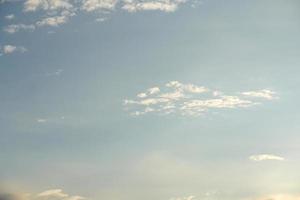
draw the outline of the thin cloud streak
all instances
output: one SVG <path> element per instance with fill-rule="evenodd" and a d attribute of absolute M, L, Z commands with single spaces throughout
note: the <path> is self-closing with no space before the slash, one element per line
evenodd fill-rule
<path fill-rule="evenodd" d="M 257 155 L 253 155 L 248 158 L 252 161 L 253 161 L 257 162 L 269 160 L 282 161 L 283 161 L 286 159 L 283 157 L 271 154 L 259 154 Z"/>

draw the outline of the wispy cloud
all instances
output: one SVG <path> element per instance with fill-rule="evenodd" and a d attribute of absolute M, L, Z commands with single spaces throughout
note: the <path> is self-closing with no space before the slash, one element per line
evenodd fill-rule
<path fill-rule="evenodd" d="M 95 21 L 98 22 L 103 22 L 107 20 L 107 18 L 105 17 L 98 17 L 100 18 L 96 18 Z"/>
<path fill-rule="evenodd" d="M 271 154 L 256 154 L 258 155 L 253 155 L 248 158 L 252 161 L 258 162 L 261 161 L 272 160 L 279 161 L 283 161 L 286 159 L 284 158 L 283 157 Z"/>
<path fill-rule="evenodd" d="M 266 89 L 262 89 L 264 90 L 253 91 L 243 92 L 242 94 L 246 96 L 258 98 L 262 98 L 271 100 L 276 98 L 276 93 L 273 91 Z"/>
<path fill-rule="evenodd" d="M 63 72 L 65 70 L 61 69 L 57 69 L 56 71 L 49 73 L 51 72 L 47 73 L 46 72 L 46 76 L 60 76 Z"/>
<path fill-rule="evenodd" d="M 43 123 L 47 122 L 47 119 L 41 118 L 39 118 L 35 120 L 39 123 Z"/>
<path fill-rule="evenodd" d="M 0 45 L 0 53 L 3 54 L 11 54 L 15 52 L 18 52 L 23 53 L 27 51 L 27 49 L 25 47 L 21 46 L 8 45 L 5 45 L 1 47 Z"/>
<path fill-rule="evenodd" d="M 5 19 L 10 20 L 14 19 L 15 17 L 15 15 L 13 14 L 8 14 L 10 15 L 6 15 L 5 18 Z"/>
<path fill-rule="evenodd" d="M 17 32 L 21 30 L 33 31 L 35 28 L 35 26 L 31 24 L 30 25 L 22 24 L 12 24 L 10 25 L 9 25 L 5 27 L 4 28 L 3 30 L 8 33 L 12 34 Z"/>
<path fill-rule="evenodd" d="M 132 12 L 151 10 L 157 10 L 167 12 L 173 12 L 177 9 L 179 5 L 186 2 L 185 0 L 152 0 L 148 1 L 134 0 L 123 0 L 124 5 L 121 7 L 125 10 Z"/>
<path fill-rule="evenodd" d="M 213 109 L 225 109 L 244 108 L 260 104 L 262 102 L 256 99 L 249 98 L 249 95 L 244 94 L 265 94 L 264 99 L 266 100 L 270 100 L 274 99 L 275 92 L 268 90 L 261 90 L 248 92 L 238 93 L 232 95 L 228 95 L 221 91 L 209 89 L 209 88 L 188 83 L 188 84 L 181 83 L 178 81 L 171 81 L 160 88 L 156 86 L 146 90 L 146 91 L 138 93 L 134 99 L 124 99 L 124 108 L 134 115 L 140 115 L 148 113 L 157 113 L 162 114 L 179 113 L 183 115 L 199 115 Z M 261 91 L 269 91 L 264 93 Z"/>

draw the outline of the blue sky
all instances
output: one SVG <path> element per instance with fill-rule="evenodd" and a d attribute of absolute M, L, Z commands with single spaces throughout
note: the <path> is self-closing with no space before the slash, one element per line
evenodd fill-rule
<path fill-rule="evenodd" d="M 192 200 L 296 200 L 300 198 L 299 171 L 299 90 L 300 38 L 299 13 L 300 3 L 296 0 L 256 0 L 248 1 L 226 0 L 77 0 L 2 0 L 0 4 L 0 109 L 0 200 L 30 200 Z"/>

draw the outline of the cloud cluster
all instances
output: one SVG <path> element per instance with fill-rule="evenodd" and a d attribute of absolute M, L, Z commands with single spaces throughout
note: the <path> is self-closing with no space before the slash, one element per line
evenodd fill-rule
<path fill-rule="evenodd" d="M 189 0 L 80 0 L 76 1 L 68 0 L 25 0 L 23 4 L 23 13 L 30 13 L 34 12 L 39 13 L 41 17 L 34 22 L 29 24 L 12 24 L 4 27 L 4 31 L 11 34 L 15 33 L 22 30 L 32 31 L 36 29 L 36 27 L 47 26 L 58 26 L 67 23 L 71 17 L 75 16 L 77 12 L 82 11 L 86 13 L 95 12 L 99 13 L 100 15 L 107 14 L 116 10 L 119 8 L 128 12 L 135 12 L 149 10 L 155 11 L 154 10 L 166 12 L 173 12 L 178 9 L 179 5 L 187 2 Z M 9 20 L 13 19 L 16 15 L 11 14 L 4 17 Z M 103 17 L 97 18 L 103 20 L 97 20 L 97 22 L 105 21 L 102 19 L 108 19 Z M 6 2 L 14 2 L 12 1 L 1 1 Z"/>
<path fill-rule="evenodd" d="M 133 115 L 140 115 L 148 113 L 155 113 L 164 114 L 179 113 L 183 115 L 191 115 L 195 116 L 200 115 L 210 110 L 217 109 L 225 109 L 244 108 L 260 104 L 264 100 L 272 100 L 277 98 L 276 93 L 270 90 L 261 90 L 238 93 L 234 95 L 227 95 L 220 91 L 212 90 L 208 88 L 191 84 L 184 84 L 177 81 L 171 81 L 162 88 L 156 87 L 149 88 L 144 92 L 138 93 L 134 99 L 125 99 L 124 104 L 125 110 L 129 111 Z"/>
<path fill-rule="evenodd" d="M 252 161 L 258 162 L 261 161 L 272 160 L 279 161 L 283 161 L 286 159 L 284 158 L 283 157 L 271 154 L 259 154 L 257 155 L 253 155 L 248 158 Z"/>
<path fill-rule="evenodd" d="M 77 8 L 73 6 L 74 1 L 64 0 L 26 0 L 23 6 L 23 10 L 25 13 L 29 13 L 38 11 L 42 11 L 42 15 L 41 18 L 34 22 L 30 24 L 25 24 L 21 23 L 17 24 L 13 24 L 6 26 L 3 30 L 8 33 L 13 34 L 22 30 L 27 31 L 32 31 L 36 29 L 37 27 L 46 26 L 58 26 L 65 23 L 69 20 L 69 18 L 76 15 L 76 12 Z M 6 19 L 14 19 L 14 14 L 6 16 Z"/>

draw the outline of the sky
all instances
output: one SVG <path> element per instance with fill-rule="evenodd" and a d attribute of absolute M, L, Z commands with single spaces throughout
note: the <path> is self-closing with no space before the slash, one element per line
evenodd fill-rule
<path fill-rule="evenodd" d="M 295 0 L 93 0 L 0 0 L 0 200 L 300 200 L 299 122 L 300 118 L 300 67 L 300 2 Z"/>

